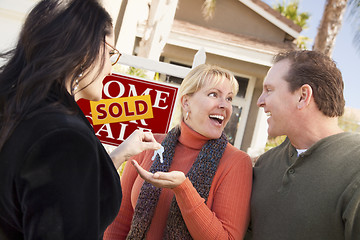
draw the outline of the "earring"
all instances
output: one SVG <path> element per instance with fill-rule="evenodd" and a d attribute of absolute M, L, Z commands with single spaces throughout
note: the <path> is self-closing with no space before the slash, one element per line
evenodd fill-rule
<path fill-rule="evenodd" d="M 186 112 L 185 120 L 188 120 L 189 116 L 189 112 Z"/>
<path fill-rule="evenodd" d="M 77 80 L 83 76 L 83 73 L 81 73 L 77 76 L 79 77 L 75 80 L 75 86 L 73 87 L 73 91 L 76 91 L 78 88 L 79 84 L 79 80 Z"/>
<path fill-rule="evenodd" d="M 73 87 L 73 91 L 76 91 L 78 89 L 79 83 L 77 78 L 75 81 L 75 86 Z"/>

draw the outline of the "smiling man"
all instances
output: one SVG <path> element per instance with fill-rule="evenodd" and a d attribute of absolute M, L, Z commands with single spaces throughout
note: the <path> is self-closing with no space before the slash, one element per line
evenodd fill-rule
<path fill-rule="evenodd" d="M 287 135 L 286 140 L 279 146 L 268 151 L 259 158 L 254 168 L 254 178 L 251 205 L 251 226 L 249 230 L 254 240 L 312 240 L 327 239 L 325 240 L 360 239 L 360 134 L 344 132 L 338 127 L 338 117 L 344 113 L 343 81 L 340 71 L 332 60 L 323 54 L 312 51 L 291 51 L 278 54 L 274 59 L 274 65 L 269 71 L 264 81 L 262 93 L 258 100 L 258 106 L 263 108 L 268 116 L 268 135 L 273 136 Z"/>

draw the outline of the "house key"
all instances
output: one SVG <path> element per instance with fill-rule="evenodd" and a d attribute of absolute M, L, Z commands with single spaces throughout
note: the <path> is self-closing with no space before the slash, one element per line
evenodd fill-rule
<path fill-rule="evenodd" d="M 157 150 L 154 151 L 154 155 L 153 155 L 152 159 L 153 161 L 158 153 L 160 158 L 160 163 L 163 163 L 163 155 L 162 155 L 164 151 L 164 147 L 162 145 L 161 148 Z"/>

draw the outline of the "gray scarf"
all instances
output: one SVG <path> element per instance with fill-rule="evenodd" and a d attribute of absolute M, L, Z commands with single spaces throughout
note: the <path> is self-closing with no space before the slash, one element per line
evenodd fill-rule
<path fill-rule="evenodd" d="M 227 138 L 223 132 L 222 135 L 219 139 L 211 139 L 203 146 L 192 167 L 186 175 L 189 179 L 201 197 L 204 198 L 206 204 L 213 178 L 216 172 L 220 160 L 225 150 L 227 143 Z M 148 230 L 158 202 L 161 191 L 161 188 L 158 188 L 145 181 L 140 191 L 133 217 L 131 228 L 127 237 L 127 239 L 145 239 Z M 190 234 L 182 217 L 182 216 L 174 195 L 170 208 L 164 235 L 164 239 L 192 239 Z M 149 171 L 153 173 L 160 171 L 163 172 L 168 172 L 173 158 L 177 142 L 180 135 L 180 127 L 178 126 L 170 131 L 165 138 L 162 143 L 164 150 L 163 156 L 164 162 L 161 164 L 158 154 Z"/>

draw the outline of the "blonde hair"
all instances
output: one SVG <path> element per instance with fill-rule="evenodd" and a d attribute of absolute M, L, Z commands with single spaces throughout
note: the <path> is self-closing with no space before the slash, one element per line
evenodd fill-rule
<path fill-rule="evenodd" d="M 183 80 L 180 87 L 178 101 L 180 102 L 182 97 L 185 95 L 191 96 L 205 86 L 214 86 L 222 82 L 226 79 L 230 81 L 234 95 L 234 96 L 238 93 L 239 87 L 238 83 L 233 74 L 229 71 L 216 65 L 203 64 L 196 67 L 189 72 Z M 180 103 L 179 103 L 181 110 L 181 114 L 180 118 L 182 119 L 183 115 L 183 110 Z"/>

